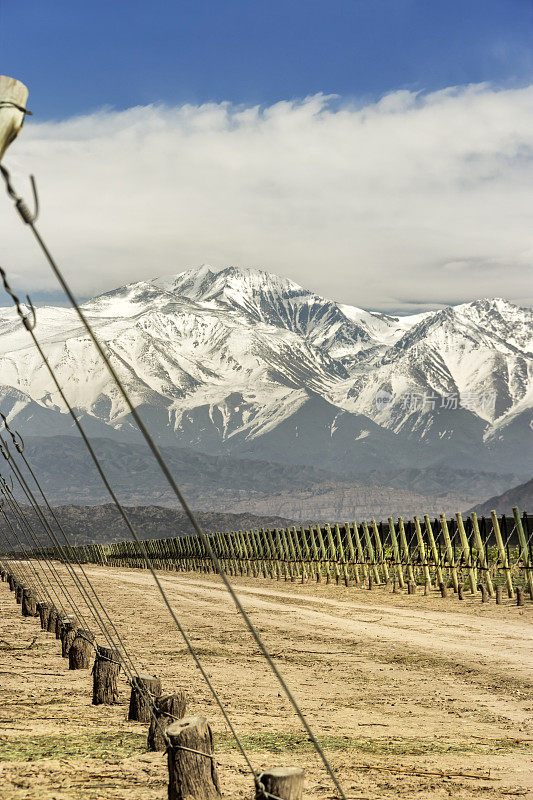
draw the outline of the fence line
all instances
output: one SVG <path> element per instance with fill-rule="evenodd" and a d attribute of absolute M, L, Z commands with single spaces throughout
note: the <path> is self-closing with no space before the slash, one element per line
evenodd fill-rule
<path fill-rule="evenodd" d="M 451 519 L 442 515 L 432 521 L 425 515 L 422 522 L 419 518 L 384 522 L 318 523 L 307 526 L 218 532 L 208 535 L 209 542 L 225 571 L 232 576 L 260 577 L 305 582 L 310 580 L 360 585 L 367 584 L 381 585 L 393 580 L 401 588 L 411 584 L 448 585 L 456 591 L 465 584 L 474 594 L 482 584 L 491 597 L 495 586 L 504 584 L 510 597 L 517 587 L 527 587 L 533 598 L 533 515 L 520 514 L 516 507 L 512 517 L 492 513 L 491 518 L 472 516 L 464 520 L 459 512 Z M 214 570 L 206 546 L 196 534 L 179 537 L 143 540 L 147 553 L 157 570 L 210 572 Z M 145 563 L 138 545 L 132 541 L 122 541 L 105 545 L 95 544 L 69 548 L 80 562 L 121 567 L 144 568 Z M 47 548 L 47 557 L 64 560 L 59 550 Z"/>

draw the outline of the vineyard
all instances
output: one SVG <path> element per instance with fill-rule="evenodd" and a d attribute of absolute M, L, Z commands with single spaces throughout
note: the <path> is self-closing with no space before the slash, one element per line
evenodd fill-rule
<path fill-rule="evenodd" d="M 502 586 L 511 598 L 517 591 L 519 599 L 525 588 L 533 598 L 533 560 L 532 555 L 533 517 L 515 508 L 513 517 L 492 515 L 490 519 L 473 515 L 464 521 L 460 513 L 450 520 L 443 516 L 432 521 L 428 517 L 375 523 L 317 524 L 308 526 L 215 533 L 206 537 L 224 570 L 231 576 L 249 576 L 305 582 L 310 580 L 370 586 L 391 582 L 400 589 L 407 587 L 410 592 L 418 585 L 437 588 L 444 592 L 449 588 L 461 592 L 464 585 L 475 594 L 478 590 L 490 597 Z M 156 569 L 207 572 L 214 570 L 211 557 L 199 536 L 191 535 L 172 538 L 143 540 L 143 548 Z M 143 568 L 147 564 L 139 545 L 133 540 L 103 545 L 91 545 L 69 548 L 80 562 L 120 567 Z M 61 560 L 65 555 L 58 549 L 48 548 L 45 555 Z"/>

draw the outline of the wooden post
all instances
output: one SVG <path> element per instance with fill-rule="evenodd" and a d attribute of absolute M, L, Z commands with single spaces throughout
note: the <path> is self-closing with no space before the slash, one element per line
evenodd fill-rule
<path fill-rule="evenodd" d="M 267 800 L 271 794 L 281 800 L 302 800 L 303 794 L 304 770 L 298 767 L 279 767 L 265 771 L 258 776 L 258 786 L 256 790 L 255 800 Z"/>
<path fill-rule="evenodd" d="M 501 585 L 497 585 L 495 590 L 496 604 L 501 604 L 502 600 L 502 587 Z"/>
<path fill-rule="evenodd" d="M 320 558 L 315 536 L 314 531 L 313 525 L 310 525 L 310 536 L 312 555 L 314 562 L 316 571 L 315 573 L 317 582 L 320 582 L 321 578 L 321 567 Z"/>
<path fill-rule="evenodd" d="M 78 629 L 68 652 L 69 666 L 69 670 L 80 669 L 88 669 L 91 665 L 93 656 L 93 652 L 95 648 L 95 637 L 90 631 L 83 629 Z"/>
<path fill-rule="evenodd" d="M 471 553 L 461 513 L 457 511 L 456 515 L 456 519 L 463 552 L 465 556 L 466 564 L 469 577 L 470 587 L 472 594 L 476 594 L 476 578 L 472 564 Z"/>
<path fill-rule="evenodd" d="M 21 584 L 17 583 L 16 585 L 15 592 L 15 599 L 17 604 L 22 604 L 23 589 L 26 588 L 21 585 Z"/>
<path fill-rule="evenodd" d="M 489 568 L 488 557 L 482 541 L 476 512 L 472 512 L 471 516 L 475 545 L 478 552 L 478 558 L 481 568 L 485 576 L 486 588 L 488 592 L 489 596 L 493 597 L 494 591 Z"/>
<path fill-rule="evenodd" d="M 362 581 L 366 581 L 369 576 L 369 570 L 368 572 L 364 556 L 364 552 L 361 541 L 357 524 L 354 520 L 353 525 L 353 532 L 356 546 L 357 556 L 359 562 L 361 567 L 362 577 Z"/>
<path fill-rule="evenodd" d="M 22 593 L 21 608 L 22 615 L 28 617 L 34 617 L 39 616 L 39 612 L 37 610 L 37 605 L 36 600 L 31 590 L 27 588 L 24 588 Z"/>
<path fill-rule="evenodd" d="M 533 600 L 533 568 L 525 534 L 523 528 L 518 507 L 513 507 L 513 513 L 519 540 L 521 555 L 521 559 L 527 582 L 531 599 Z"/>
<path fill-rule="evenodd" d="M 424 575 L 424 581 L 425 587 L 431 587 L 431 578 L 429 568 L 427 561 L 427 557 L 425 545 L 419 519 L 415 514 L 414 518 L 414 522 L 420 556 L 422 560 Z M 428 594 L 426 590 L 424 594 Z"/>
<path fill-rule="evenodd" d="M 169 773 L 168 800 L 218 800 L 221 794 L 214 756 L 213 737 L 211 729 L 205 718 L 198 716 L 190 716 L 174 722 L 165 730 L 169 741 L 168 754 L 168 769 Z"/>
<path fill-rule="evenodd" d="M 17 136 L 23 124 L 25 116 L 24 111 L 20 110 L 25 108 L 28 95 L 28 89 L 24 84 L 17 80 L 6 76 L 0 75 L 0 102 L 7 105 L 0 105 L 0 161 L 1 161 L 7 149 Z"/>
<path fill-rule="evenodd" d="M 369 530 L 366 521 L 363 521 L 361 525 L 362 525 L 363 533 L 370 561 L 369 567 L 371 568 L 372 576 L 377 586 L 381 583 L 381 579 L 376 563 L 374 550 L 370 536 Z"/>
<path fill-rule="evenodd" d="M 316 531 L 319 545 L 319 549 L 321 564 L 323 563 L 326 571 L 326 582 L 330 583 L 329 582 L 330 578 L 330 566 L 328 558 L 324 540 L 322 534 L 321 525 L 317 523 L 316 527 Z"/>
<path fill-rule="evenodd" d="M 517 606 L 524 606 L 524 600 L 523 591 L 522 587 L 517 587 L 516 590 L 516 596 Z"/>
<path fill-rule="evenodd" d="M 440 520 L 441 528 L 445 542 L 448 561 L 451 568 L 452 581 L 455 592 L 458 592 L 458 579 L 453 549 L 445 515 L 441 513 Z"/>
<path fill-rule="evenodd" d="M 445 585 L 443 581 L 439 584 L 439 588 L 441 592 L 441 597 L 445 598 L 447 595 L 447 590 Z"/>
<path fill-rule="evenodd" d="M 48 619 L 47 632 L 55 633 L 56 626 L 56 622 L 59 615 L 56 609 L 52 608 L 49 615 Z"/>
<path fill-rule="evenodd" d="M 481 584 L 480 583 L 479 588 L 479 589 L 481 593 L 481 600 L 484 604 L 487 600 L 487 589 L 485 585 Z"/>
<path fill-rule="evenodd" d="M 509 563 L 501 534 L 496 512 L 492 509 L 491 514 L 492 523 L 502 564 L 508 595 L 511 599 L 513 596 L 513 585 Z"/>
<path fill-rule="evenodd" d="M 155 698 L 155 709 L 152 709 L 152 713 L 147 741 L 148 750 L 153 751 L 162 751 L 166 750 L 167 742 L 163 732 L 175 721 L 185 717 L 186 707 L 186 695 L 182 690 L 175 694 L 161 696 Z"/>
<path fill-rule="evenodd" d="M 98 647 L 96 651 L 96 656 L 93 668 L 93 693 L 92 704 L 96 705 L 103 704 L 114 704 L 118 702 L 118 679 L 121 663 L 120 655 L 117 650 L 105 647 Z"/>
<path fill-rule="evenodd" d="M 338 556 L 336 551 L 335 542 L 334 542 L 330 524 L 326 522 L 325 526 L 325 530 L 327 539 L 329 554 L 328 558 L 333 561 L 333 567 L 337 585 L 340 580 L 340 575 L 338 563 Z M 328 569 L 329 567 L 329 561 L 328 563 Z"/>
<path fill-rule="evenodd" d="M 60 616 L 56 622 L 56 639 L 63 641 L 63 631 L 66 625 L 70 623 L 75 621 L 75 617 L 71 615 L 65 616 Z"/>
<path fill-rule="evenodd" d="M 339 526 L 338 524 L 335 524 L 335 535 L 337 555 L 340 565 L 341 563 L 343 576 L 345 586 L 349 586 L 349 576 L 346 562 L 346 558 L 344 548 L 342 542 L 342 538 Z"/>
<path fill-rule="evenodd" d="M 394 523 L 392 517 L 388 518 L 389 529 L 391 536 L 391 540 L 393 548 L 393 553 L 395 565 L 395 569 L 398 579 L 399 587 L 403 589 L 405 586 L 401 561 Z"/>
<path fill-rule="evenodd" d="M 37 609 L 40 616 L 41 628 L 44 632 L 48 630 L 48 622 L 51 610 L 50 604 L 45 603 L 37 603 Z"/>
<path fill-rule="evenodd" d="M 398 525 L 399 529 L 401 546 L 405 556 L 406 564 L 406 568 L 408 580 L 414 583 L 415 582 L 415 578 L 413 569 L 408 545 L 404 525 L 403 518 L 399 516 L 398 521 Z"/>
<path fill-rule="evenodd" d="M 353 567 L 353 573 L 355 576 L 355 580 L 357 584 L 360 582 L 359 572 L 356 555 L 351 534 L 351 527 L 350 523 L 345 523 L 346 541 L 347 541 L 349 562 Z"/>
<path fill-rule="evenodd" d="M 382 544 L 377 524 L 374 518 L 371 522 L 373 530 L 374 537 L 376 544 L 376 552 L 383 571 L 383 573 L 385 584 L 389 579 L 389 574 L 388 569 L 385 558 Z"/>
<path fill-rule="evenodd" d="M 132 721 L 150 722 L 153 708 L 153 701 L 156 697 L 160 697 L 162 692 L 161 679 L 145 674 L 134 676 L 132 680 L 129 708 L 128 719 Z"/>
<path fill-rule="evenodd" d="M 312 569 L 311 558 L 311 554 L 304 526 L 300 527 L 301 544 L 302 554 L 304 561 L 304 573 L 306 580 L 312 577 L 313 570 Z M 302 578 L 303 581 L 303 575 Z"/>
<path fill-rule="evenodd" d="M 61 630 L 65 617 L 63 616 L 58 612 L 55 619 L 55 627 L 54 631 L 56 639 L 60 641 L 61 635 Z"/>
<path fill-rule="evenodd" d="M 76 619 L 68 619 L 63 624 L 61 635 L 62 647 L 62 658 L 68 658 L 70 649 L 76 636 L 78 625 Z"/>

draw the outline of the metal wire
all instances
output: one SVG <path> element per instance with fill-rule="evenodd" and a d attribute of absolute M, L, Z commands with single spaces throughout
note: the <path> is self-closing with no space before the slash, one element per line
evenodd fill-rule
<path fill-rule="evenodd" d="M 208 552 L 216 571 L 220 576 L 238 611 L 249 630 L 255 642 L 290 702 L 295 712 L 314 746 L 342 799 L 346 800 L 346 796 L 334 771 L 293 695 L 270 655 L 260 636 L 239 599 L 199 523 L 178 486 L 166 462 L 141 418 L 128 393 L 73 294 L 67 282 L 36 227 L 35 222 L 38 211 L 38 197 L 34 177 L 31 178 L 36 210 L 33 216 L 15 191 L 6 168 L 0 166 L 8 194 L 14 202 L 16 208 L 24 223 L 29 226 L 62 289 L 68 298 L 127 405 L 134 420 L 161 470 L 197 534 L 201 539 Z M 173 612 L 154 570 L 150 570 L 162 597 L 177 625 L 177 619 Z M 147 564 L 150 562 L 143 552 Z"/>

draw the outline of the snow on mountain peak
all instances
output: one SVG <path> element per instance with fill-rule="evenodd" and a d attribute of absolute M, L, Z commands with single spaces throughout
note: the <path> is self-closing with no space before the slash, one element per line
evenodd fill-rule
<path fill-rule="evenodd" d="M 518 437 L 529 424 L 533 394 L 532 313 L 500 298 L 487 298 L 401 318 L 340 304 L 305 289 L 293 281 L 259 269 L 203 266 L 169 276 L 129 284 L 90 300 L 84 307 L 135 401 L 166 432 L 167 440 L 216 453 L 277 434 L 276 448 L 285 446 L 284 434 L 298 417 L 297 445 L 310 454 L 324 430 L 331 437 L 351 437 L 341 444 L 347 454 L 355 441 L 373 449 L 380 440 L 387 455 L 397 444 L 400 452 L 423 440 L 426 454 L 433 441 L 439 459 L 443 440 L 461 439 L 472 449 L 494 439 L 498 448 L 505 439 L 506 421 Z M 52 365 L 70 393 L 70 400 L 99 430 L 128 431 L 129 422 L 126 408 L 70 309 L 39 308 L 39 329 Z M 11 309 L 0 316 L 0 371 L 3 386 L 19 393 L 6 402 L 13 413 L 47 421 L 64 409 Z M 51 430 L 61 430 L 60 422 L 53 422 Z M 417 398 L 427 403 L 416 408 Z"/>

